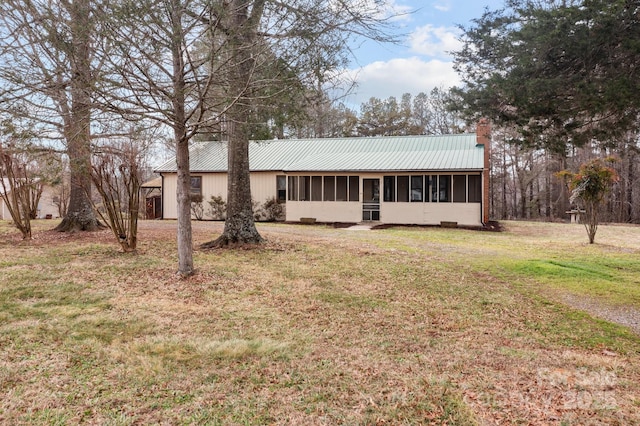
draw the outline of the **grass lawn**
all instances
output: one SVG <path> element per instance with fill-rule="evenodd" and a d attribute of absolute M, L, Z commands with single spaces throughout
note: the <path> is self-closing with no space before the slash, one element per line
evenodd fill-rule
<path fill-rule="evenodd" d="M 175 221 L 142 221 L 138 254 L 121 254 L 108 231 L 70 235 L 54 233 L 52 220 L 36 222 L 33 242 L 23 242 L 7 222 L 0 222 L 0 424 L 94 424 L 109 425 L 164 424 L 258 425 L 267 424 L 321 425 L 426 424 L 471 425 L 497 424 L 620 425 L 640 424 L 640 338 L 633 330 L 589 315 L 568 302 L 576 299 L 615 312 L 640 311 L 640 226 L 601 226 L 592 246 L 581 225 L 507 222 L 503 233 L 433 228 L 395 228 L 359 232 L 320 226 L 258 225 L 268 243 L 259 249 L 196 251 L 197 275 L 182 281 L 176 275 Z M 222 231 L 221 223 L 193 222 L 195 245 L 215 238 Z"/>

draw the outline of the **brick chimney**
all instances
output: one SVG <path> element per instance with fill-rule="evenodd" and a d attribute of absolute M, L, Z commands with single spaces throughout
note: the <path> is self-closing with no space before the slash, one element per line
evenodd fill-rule
<path fill-rule="evenodd" d="M 478 121 L 476 129 L 477 146 L 484 146 L 484 163 L 482 177 L 482 221 L 485 225 L 489 222 L 490 204 L 490 138 L 491 128 L 489 120 L 485 118 L 483 118 Z"/>

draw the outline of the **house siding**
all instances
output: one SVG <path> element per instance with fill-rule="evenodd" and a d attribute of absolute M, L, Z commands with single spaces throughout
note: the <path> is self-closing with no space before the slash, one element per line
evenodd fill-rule
<path fill-rule="evenodd" d="M 177 219 L 177 174 L 169 174 L 163 175 L 162 202 L 163 213 L 162 216 L 165 219 Z"/>
<path fill-rule="evenodd" d="M 315 173 L 251 172 L 252 199 L 262 204 L 268 199 L 277 196 L 276 179 L 277 175 L 297 176 L 359 176 L 358 202 L 352 201 L 296 201 L 288 200 L 286 204 L 286 221 L 298 222 L 303 218 L 314 218 L 319 222 L 342 222 L 355 223 L 363 221 L 363 179 L 379 179 L 382 190 L 384 176 L 434 174 L 433 170 L 424 172 L 386 173 L 359 173 L 355 172 L 343 173 Z M 379 223 L 400 224 L 438 225 L 442 222 L 451 221 L 463 226 L 482 226 L 484 203 L 450 202 L 384 202 L 381 193 Z M 206 209 L 206 202 L 212 196 L 219 196 L 226 201 L 227 189 L 227 173 L 200 173 L 194 172 L 191 176 L 202 176 L 202 194 Z M 166 172 L 163 176 L 163 219 L 173 219 L 177 218 L 176 201 L 176 186 L 177 174 Z M 460 173 L 439 172 L 440 175 L 455 175 Z M 478 173 L 470 170 L 469 175 Z"/>
<path fill-rule="evenodd" d="M 0 220 L 10 220 L 11 218 L 9 213 L 5 205 L 4 200 L 0 199 Z"/>
<path fill-rule="evenodd" d="M 252 199 L 262 205 L 267 199 L 276 197 L 277 193 L 276 188 L 276 176 L 284 173 L 270 172 L 251 172 L 251 187 Z M 226 173 L 204 173 L 192 172 L 192 176 L 202 176 L 202 190 L 203 202 L 206 213 L 208 205 L 207 201 L 211 200 L 211 196 L 220 196 L 226 203 L 227 195 L 227 184 L 228 182 Z M 173 173 L 163 173 L 163 189 L 162 193 L 163 219 L 177 219 L 177 204 L 176 200 L 177 182 L 177 174 Z"/>
<path fill-rule="evenodd" d="M 303 202 L 287 201 L 286 214 L 286 221 L 298 222 L 303 218 L 313 218 L 320 222 L 327 222 L 331 223 L 338 222 L 356 223 L 362 221 L 362 203 L 356 202 L 317 202 L 319 201 Z"/>
<path fill-rule="evenodd" d="M 45 219 L 49 214 L 51 218 L 59 218 L 59 213 L 58 208 L 53 199 L 55 195 L 54 189 L 49 186 L 45 186 L 38 204 L 37 215 L 37 219 Z M 4 200 L 0 198 L 0 220 L 12 220 L 9 210 L 5 204 Z"/>
<path fill-rule="evenodd" d="M 481 203 L 426 203 L 382 203 L 381 208 L 380 219 L 380 223 L 407 224 L 430 225 L 439 225 L 443 222 L 450 221 L 456 222 L 460 225 L 465 226 L 481 226 Z"/>

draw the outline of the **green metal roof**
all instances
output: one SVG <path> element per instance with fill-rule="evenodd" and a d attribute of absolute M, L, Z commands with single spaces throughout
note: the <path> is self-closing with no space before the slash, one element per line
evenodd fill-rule
<path fill-rule="evenodd" d="M 296 139 L 249 142 L 249 158 L 251 171 L 316 172 L 345 171 L 411 171 L 482 170 L 484 165 L 484 146 L 478 145 L 475 132 L 466 134 L 434 136 L 413 136 L 350 138 Z M 227 147 L 225 142 L 198 142 L 190 149 L 190 171 L 195 172 L 227 172 Z M 158 167 L 157 172 L 176 172 L 175 158 Z"/>

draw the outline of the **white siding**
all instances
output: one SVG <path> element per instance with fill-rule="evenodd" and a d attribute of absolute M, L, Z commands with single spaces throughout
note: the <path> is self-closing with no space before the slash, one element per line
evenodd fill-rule
<path fill-rule="evenodd" d="M 312 202 L 314 201 L 305 202 L 287 201 L 286 210 L 286 221 L 300 221 L 301 218 L 314 218 L 319 222 L 343 222 L 356 223 L 362 221 L 362 203 L 342 201 L 338 202 Z"/>
<path fill-rule="evenodd" d="M 45 186 L 38 205 L 37 212 L 37 219 L 45 219 L 47 215 L 51 215 L 52 218 L 59 218 L 58 207 L 53 203 L 53 198 L 55 194 L 54 188 L 49 186 Z M 0 199 L 0 220 L 11 220 L 11 216 L 9 211 L 4 202 L 4 200 Z"/>
<path fill-rule="evenodd" d="M 283 173 L 269 172 L 255 172 L 251 174 L 251 191 L 253 200 L 262 204 L 269 198 L 276 197 L 277 193 L 276 186 L 276 176 Z M 202 176 L 202 188 L 203 202 L 206 210 L 208 205 L 207 202 L 213 196 L 219 196 L 226 201 L 227 197 L 227 177 L 226 173 L 193 173 L 192 176 Z M 163 175 L 163 198 L 162 202 L 164 219 L 173 219 L 177 218 L 176 192 L 177 188 L 177 174 L 173 173 L 167 173 Z"/>
<path fill-rule="evenodd" d="M 161 216 L 165 219 L 177 219 L 177 200 L 176 196 L 177 182 L 177 174 L 163 174 L 162 203 L 163 215 Z"/>
<path fill-rule="evenodd" d="M 263 204 L 267 199 L 277 197 L 277 187 L 276 176 L 280 175 L 284 175 L 284 173 L 268 172 L 255 172 L 251 174 L 251 191 L 253 200 L 261 204 Z"/>
<path fill-rule="evenodd" d="M 38 205 L 38 218 L 44 219 L 47 215 L 51 215 L 51 218 L 59 218 L 59 213 L 58 206 L 54 203 L 53 199 L 55 195 L 55 189 L 47 186 L 43 188 L 43 192 L 40 201 Z"/>
<path fill-rule="evenodd" d="M 226 201 L 227 197 L 227 175 L 224 173 L 215 173 L 203 174 L 195 173 L 191 176 L 202 176 L 202 187 L 203 203 L 207 206 L 207 201 L 211 200 L 211 196 L 219 196 Z"/>
<path fill-rule="evenodd" d="M 466 226 L 481 226 L 481 203 L 475 203 L 386 203 L 382 202 L 380 210 L 380 223 L 430 225 L 439 225 L 444 221 L 451 221 Z M 362 222 L 362 202 L 303 202 L 287 201 L 286 221 L 300 221 L 300 218 L 314 218 L 319 222 Z"/>
<path fill-rule="evenodd" d="M 4 200 L 0 199 L 0 220 L 10 220 L 11 218 L 8 210 L 5 205 Z"/>
<path fill-rule="evenodd" d="M 380 223 L 407 224 L 438 225 L 444 221 L 456 222 L 460 225 L 471 226 L 481 226 L 481 203 L 438 203 L 428 202 L 424 203 L 416 202 L 411 203 L 407 202 L 385 203 L 381 203 Z"/>

